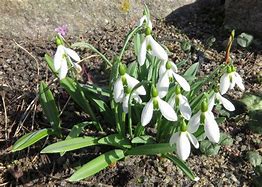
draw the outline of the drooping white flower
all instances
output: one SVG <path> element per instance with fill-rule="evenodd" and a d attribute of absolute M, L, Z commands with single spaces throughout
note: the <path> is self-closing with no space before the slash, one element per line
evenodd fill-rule
<path fill-rule="evenodd" d="M 220 94 L 219 92 L 216 92 L 210 97 L 209 102 L 209 106 L 210 104 L 209 108 L 213 108 L 213 107 L 215 104 L 215 100 L 218 100 L 224 107 L 225 108 L 229 111 L 234 111 L 235 109 L 234 105 L 227 99 Z"/>
<path fill-rule="evenodd" d="M 165 63 L 164 63 L 160 65 L 159 72 L 159 79 L 157 84 L 157 88 L 159 91 L 159 95 L 162 99 L 167 93 L 169 88 L 170 80 L 170 79 L 174 78 L 182 88 L 186 91 L 190 91 L 190 86 L 188 82 L 181 76 L 178 74 L 177 73 L 177 69 L 176 65 L 172 62 L 167 61 L 169 62 Z"/>
<path fill-rule="evenodd" d="M 122 102 L 123 111 L 126 113 L 128 113 L 128 102 L 130 97 L 130 93 L 129 93 L 125 95 Z M 141 99 L 136 91 L 135 90 L 132 94 L 132 98 L 130 98 L 136 100 L 136 102 L 141 103 L 142 103 L 142 99 Z"/>
<path fill-rule="evenodd" d="M 153 88 L 152 90 L 152 97 L 144 107 L 142 112 L 141 119 L 141 123 L 144 127 L 145 126 L 151 121 L 153 114 L 154 109 L 159 109 L 161 113 L 167 120 L 172 121 L 177 121 L 177 115 L 172 107 L 165 101 L 161 99 L 158 95 L 156 88 Z"/>
<path fill-rule="evenodd" d="M 139 95 L 146 95 L 146 91 L 144 87 L 142 86 L 140 86 L 131 93 L 133 94 L 130 94 L 131 90 L 140 82 L 138 80 L 132 77 L 126 73 L 126 67 L 122 64 L 120 64 L 119 67 L 119 73 L 120 75 L 115 82 L 113 86 L 113 93 L 114 99 L 116 103 L 122 103 L 123 111 L 126 113 L 128 113 L 128 109 L 129 97 L 130 99 L 134 99 L 138 102 L 141 103 L 142 101 Z"/>
<path fill-rule="evenodd" d="M 138 24 L 136 25 L 141 26 L 145 23 L 146 27 L 149 27 L 152 31 L 152 23 L 149 16 L 147 15 L 143 15 L 139 20 Z"/>
<path fill-rule="evenodd" d="M 140 49 L 138 53 L 138 61 L 140 66 L 141 66 L 145 63 L 146 57 L 147 52 L 149 52 L 151 55 L 156 57 L 161 60 L 165 62 L 168 60 L 168 56 L 166 52 L 163 47 L 154 40 L 151 34 L 151 29 L 148 27 L 146 30 L 146 36 L 142 43 L 140 47 Z"/>
<path fill-rule="evenodd" d="M 176 152 L 180 159 L 184 160 L 185 161 L 189 156 L 191 151 L 191 147 L 190 142 L 192 143 L 195 148 L 199 148 L 199 144 L 197 139 L 196 138 L 192 133 L 187 130 L 183 131 L 182 131 L 174 133 L 171 137 L 169 142 L 170 142 L 171 145 L 176 144 Z"/>
<path fill-rule="evenodd" d="M 222 95 L 226 93 L 229 89 L 232 89 L 237 85 L 241 91 L 244 91 L 245 89 L 242 78 L 240 76 L 236 71 L 234 67 L 228 67 L 227 72 L 223 74 L 221 78 L 220 79 L 220 92 Z"/>
<path fill-rule="evenodd" d="M 180 112 L 185 119 L 188 120 L 189 120 L 192 114 L 191 108 L 188 102 L 187 98 L 180 93 L 176 94 L 176 93 L 172 95 L 168 101 L 168 102 L 172 107 L 173 108 L 175 107 L 173 106 L 178 106 L 180 111 Z"/>
<path fill-rule="evenodd" d="M 211 142 L 218 143 L 220 138 L 220 133 L 218 125 L 212 112 L 212 108 L 208 108 L 213 106 L 211 105 L 207 106 L 207 105 L 206 101 L 203 101 L 201 105 L 201 110 L 199 111 L 194 115 L 192 117 L 189 121 L 188 130 L 189 131 L 192 133 L 196 132 L 199 127 L 200 123 L 204 125 L 204 128 L 205 134 Z"/>
<path fill-rule="evenodd" d="M 57 48 L 54 58 L 54 67 L 55 71 L 58 71 L 60 80 L 66 77 L 68 70 L 68 66 L 67 62 L 69 61 L 74 68 L 79 72 L 82 69 L 81 66 L 76 63 L 72 62 L 71 57 L 75 62 L 80 61 L 80 58 L 77 53 L 73 50 L 69 48 L 64 47 L 63 45 L 59 45 Z"/>

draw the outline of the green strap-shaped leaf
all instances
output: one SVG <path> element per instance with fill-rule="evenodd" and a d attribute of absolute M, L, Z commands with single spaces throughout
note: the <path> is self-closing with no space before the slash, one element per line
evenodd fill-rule
<path fill-rule="evenodd" d="M 97 173 L 108 166 L 125 157 L 124 152 L 123 150 L 117 149 L 105 153 L 92 160 L 83 166 L 74 173 L 68 180 L 71 181 L 78 181 L 82 179 L 86 178 L 93 175 Z"/>
<path fill-rule="evenodd" d="M 69 93 L 72 98 L 86 113 L 90 115 L 93 120 L 97 122 L 96 118 L 94 113 L 87 98 L 86 98 L 82 89 L 78 82 L 77 82 L 72 79 L 68 77 L 65 78 L 60 81 L 60 82 L 63 88 Z M 96 126 L 97 130 L 102 130 L 101 125 L 97 123 Z"/>
<path fill-rule="evenodd" d="M 107 59 L 105 55 L 104 55 L 97 49 L 92 45 L 88 43 L 84 42 L 79 42 L 75 43 L 71 46 L 74 48 L 85 48 L 89 49 L 98 54 L 109 67 L 113 67 L 112 66 L 111 62 Z"/>
<path fill-rule="evenodd" d="M 193 173 L 193 172 L 185 163 L 175 156 L 174 155 L 166 154 L 167 155 L 163 155 L 170 160 L 184 172 L 190 179 L 196 181 L 200 179 Z"/>
<path fill-rule="evenodd" d="M 60 124 L 59 113 L 55 102 L 52 93 L 48 87 L 46 83 L 42 82 L 40 84 L 39 94 L 40 96 L 40 102 L 43 110 L 49 122 L 56 131 L 59 130 L 60 126 Z"/>
<path fill-rule="evenodd" d="M 47 54 L 45 54 L 45 59 L 48 65 L 52 72 L 56 75 L 56 72 L 54 68 L 54 63 L 52 58 Z"/>
<path fill-rule="evenodd" d="M 151 143 L 151 144 L 155 143 L 155 141 L 153 137 L 148 135 L 144 135 L 146 136 L 141 136 L 133 138 L 131 142 L 135 144 L 136 143 L 143 143 L 141 144 Z"/>
<path fill-rule="evenodd" d="M 198 62 L 193 64 L 187 69 L 188 70 L 184 73 L 184 77 L 190 82 L 191 82 L 195 79 L 196 75 L 196 74 L 198 71 L 199 67 L 199 63 Z"/>
<path fill-rule="evenodd" d="M 95 137 L 86 136 L 82 137 L 73 138 L 61 141 L 50 145 L 44 148 L 41 152 L 42 153 L 58 153 L 62 152 L 75 150 L 78 149 L 85 147 L 96 145 L 98 144 L 97 140 L 99 140 Z"/>
<path fill-rule="evenodd" d="M 42 129 L 35 132 L 33 132 L 26 134 L 16 141 L 12 148 L 12 152 L 15 152 L 23 149 L 28 147 L 32 145 L 43 138 L 53 133 L 53 130 L 49 129 Z"/>
<path fill-rule="evenodd" d="M 119 134 L 114 134 L 107 136 L 100 139 L 98 141 L 99 144 L 111 145 L 116 147 L 125 148 L 131 148 L 130 142 L 125 138 Z"/>
<path fill-rule="evenodd" d="M 162 154 L 169 153 L 174 151 L 174 147 L 171 147 L 169 143 L 160 143 L 158 144 L 148 144 L 139 146 L 131 149 L 126 152 L 127 155 L 149 155 Z"/>

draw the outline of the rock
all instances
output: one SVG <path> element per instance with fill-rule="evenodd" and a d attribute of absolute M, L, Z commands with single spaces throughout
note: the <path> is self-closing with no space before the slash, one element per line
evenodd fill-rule
<path fill-rule="evenodd" d="M 237 32 L 244 32 L 255 35 L 255 36 L 262 37 L 262 31 L 261 33 L 262 27 L 262 1 L 260 0 L 226 0 L 225 3 L 225 17 L 224 24 L 225 22 L 225 27 L 229 29 L 236 29 Z"/>
<path fill-rule="evenodd" d="M 146 0 L 142 1 L 136 0 L 71 0 L 44 0 L 46 1 L 38 0 L 31 1 L 27 0 L 2 0 L 0 6 L 0 35 L 8 36 L 36 38 L 49 36 L 54 34 L 54 31 L 58 26 L 67 25 L 70 34 L 79 34 L 84 33 L 90 29 L 97 28 L 102 28 L 109 24 L 118 26 L 135 25 L 138 19 L 143 13 L 143 6 L 142 2 L 145 2 L 148 6 L 153 17 L 162 18 L 166 16 L 176 9 L 190 3 L 194 2 L 196 0 L 185 0 L 177 1 L 169 0 L 165 1 L 161 0 Z"/>

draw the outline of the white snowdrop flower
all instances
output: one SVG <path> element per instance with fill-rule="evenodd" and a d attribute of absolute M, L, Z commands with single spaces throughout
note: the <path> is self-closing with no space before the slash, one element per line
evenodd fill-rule
<path fill-rule="evenodd" d="M 229 66 L 226 73 L 224 73 L 220 79 L 220 92 L 222 95 L 226 93 L 229 89 L 232 89 L 237 85 L 241 91 L 244 91 L 245 89 L 242 78 L 240 76 L 236 71 L 236 70 L 233 66 Z"/>
<path fill-rule="evenodd" d="M 215 106 L 215 101 L 218 100 L 223 106 L 223 107 L 229 111 L 234 111 L 235 109 L 234 105 L 227 99 L 220 94 L 219 92 L 215 92 L 214 95 L 213 93 L 209 100 L 209 108 L 213 108 L 214 104 Z"/>
<path fill-rule="evenodd" d="M 199 127 L 200 123 L 204 125 L 205 134 L 211 142 L 218 143 L 220 138 L 220 133 L 218 125 L 212 112 L 212 108 L 208 108 L 208 107 L 212 107 L 212 105 L 208 105 L 206 101 L 203 101 L 201 105 L 201 110 L 199 111 L 194 115 L 192 117 L 189 121 L 188 130 L 189 131 L 192 133 L 196 132 Z"/>
<path fill-rule="evenodd" d="M 140 47 L 140 49 L 138 53 L 138 61 L 140 66 L 141 66 L 145 63 L 146 57 L 147 52 L 149 52 L 151 55 L 156 57 L 161 60 L 165 62 L 168 60 L 168 56 L 166 52 L 163 47 L 154 40 L 151 34 L 151 29 L 148 27 L 147 26 L 146 32 L 146 36 Z"/>
<path fill-rule="evenodd" d="M 190 130 L 187 129 L 187 126 L 183 119 L 181 124 L 180 131 L 173 134 L 171 137 L 169 142 L 171 145 L 176 144 L 176 152 L 180 159 L 184 160 L 184 161 L 189 157 L 191 150 L 191 146 L 190 142 L 192 143 L 194 147 L 198 149 L 199 147 L 199 142 Z"/>
<path fill-rule="evenodd" d="M 145 126 L 151 121 L 153 114 L 154 109 L 159 109 L 161 113 L 167 120 L 172 121 L 177 121 L 177 115 L 174 110 L 168 103 L 163 100 L 158 96 L 158 92 L 156 88 L 154 87 L 152 90 L 152 97 L 144 107 L 142 112 L 141 119 L 141 123 L 144 127 Z"/>
<path fill-rule="evenodd" d="M 189 120 L 192 114 L 191 108 L 187 99 L 184 95 L 181 94 L 181 91 L 179 86 L 176 86 L 175 88 L 175 92 L 170 98 L 168 101 L 168 102 L 172 107 L 173 108 L 175 107 L 173 106 L 178 106 L 179 110 L 183 117 L 187 120 Z"/>
<path fill-rule="evenodd" d="M 76 63 L 72 62 L 71 58 L 72 59 L 77 62 L 80 61 L 80 58 L 77 53 L 73 50 L 62 45 L 59 45 L 57 48 L 54 58 L 54 67 L 55 71 L 58 71 L 59 77 L 60 80 L 66 77 L 68 70 L 68 66 L 67 61 L 69 61 L 75 69 L 79 72 L 81 72 L 82 69 L 81 66 Z"/>
<path fill-rule="evenodd" d="M 139 83 L 141 83 L 138 80 L 125 73 L 125 67 L 121 64 L 119 67 L 119 71 L 120 75 L 115 82 L 113 88 L 113 94 L 115 102 L 119 103 L 120 101 L 123 105 L 123 109 L 127 114 L 128 108 L 128 102 L 130 95 L 130 91 Z M 140 86 L 133 92 L 132 97 L 133 98 L 138 102 L 141 102 L 141 97 L 140 99 L 139 95 L 146 95 L 146 91 L 144 87 L 142 86 Z"/>
<path fill-rule="evenodd" d="M 149 29 L 152 30 L 152 23 L 150 19 L 149 15 L 143 15 L 139 20 L 138 24 L 136 25 L 141 26 L 145 23 L 146 27 L 147 27 L 151 28 Z"/>
<path fill-rule="evenodd" d="M 188 82 L 181 76 L 178 74 L 177 73 L 177 69 L 176 65 L 172 62 L 168 61 L 167 63 L 164 63 L 160 65 L 159 72 L 159 79 L 157 84 L 157 88 L 159 91 L 159 95 L 162 99 L 167 93 L 169 88 L 170 80 L 174 78 L 182 88 L 186 91 L 190 91 L 190 86 Z"/>

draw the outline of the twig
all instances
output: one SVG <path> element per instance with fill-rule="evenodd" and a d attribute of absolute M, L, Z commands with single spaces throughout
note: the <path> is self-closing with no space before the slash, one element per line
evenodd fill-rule
<path fill-rule="evenodd" d="M 59 116 L 61 116 L 69 102 L 71 98 L 71 96 L 69 96 L 69 98 L 67 100 L 60 113 Z"/>
<path fill-rule="evenodd" d="M 8 121 L 7 120 L 7 112 L 5 102 L 5 91 L 1 91 L 0 94 L 1 92 L 2 102 L 3 102 L 4 114 L 5 128 L 5 139 L 7 140 L 8 139 L 7 126 Z"/>
<path fill-rule="evenodd" d="M 88 59 L 95 57 L 99 57 L 99 55 L 91 55 L 87 57 L 82 59 L 76 63 L 80 63 Z"/>

